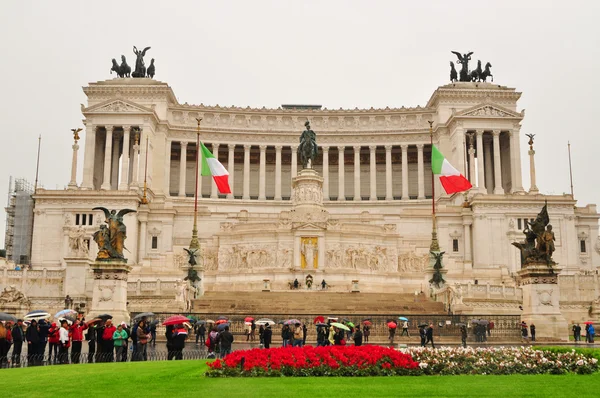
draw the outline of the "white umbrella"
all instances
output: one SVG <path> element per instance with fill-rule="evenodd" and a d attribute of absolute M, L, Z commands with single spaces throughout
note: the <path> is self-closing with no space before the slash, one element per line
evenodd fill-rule
<path fill-rule="evenodd" d="M 256 321 L 255 320 L 255 324 L 260 326 L 261 325 L 275 325 L 275 322 L 272 320 L 267 318 L 263 318 Z"/>

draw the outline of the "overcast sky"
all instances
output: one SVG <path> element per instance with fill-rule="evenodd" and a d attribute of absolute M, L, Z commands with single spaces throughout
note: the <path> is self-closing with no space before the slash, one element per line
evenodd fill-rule
<path fill-rule="evenodd" d="M 494 82 L 516 88 L 523 93 L 518 107 L 527 111 L 521 133 L 536 133 L 537 186 L 544 193 L 560 194 L 569 191 L 567 141 L 571 140 L 575 194 L 579 205 L 600 202 L 600 182 L 597 163 L 600 138 L 593 118 L 598 114 L 600 86 L 600 2 L 596 1 L 392 1 L 150 1 L 4 1 L 0 6 L 0 75 L 3 79 L 0 106 L 1 135 L 0 192 L 7 192 L 9 175 L 34 180 L 37 137 L 42 134 L 40 180 L 47 189 L 64 188 L 69 181 L 72 141 L 69 129 L 82 126 L 79 104 L 87 101 L 81 89 L 86 83 L 110 78 L 111 59 L 126 55 L 131 66 L 134 62 L 131 46 L 151 46 L 146 58 L 156 58 L 156 79 L 169 83 L 180 102 L 276 108 L 282 103 L 312 103 L 332 108 L 424 106 L 435 89 L 449 80 L 448 62 L 456 58 L 449 51 L 474 51 L 473 59 L 493 63 Z M 525 137 L 521 139 L 524 185 L 530 187 Z M 80 149 L 80 184 L 83 153 Z M 4 227 L 5 215 L 2 211 L 0 221 Z M 2 227 L 0 248 L 5 240 Z"/>

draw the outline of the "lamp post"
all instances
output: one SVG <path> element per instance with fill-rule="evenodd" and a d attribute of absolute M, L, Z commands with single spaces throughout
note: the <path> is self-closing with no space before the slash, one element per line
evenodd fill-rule
<path fill-rule="evenodd" d="M 198 250 L 200 247 L 198 238 L 197 219 L 198 190 L 199 157 L 200 147 L 200 139 L 199 141 L 200 133 L 200 125 L 202 118 L 196 118 L 197 124 L 197 131 L 196 154 L 196 159 L 195 182 L 195 189 L 194 212 L 194 217 L 192 233 L 192 238 L 190 243 L 189 248 Z"/>
<path fill-rule="evenodd" d="M 436 209 L 435 208 L 435 177 L 432 169 L 431 168 L 432 178 L 432 239 L 430 247 L 430 251 L 439 253 L 440 249 L 437 237 Z M 433 131 L 432 129 L 433 121 L 428 121 L 430 128 L 430 144 L 433 149 Z"/>

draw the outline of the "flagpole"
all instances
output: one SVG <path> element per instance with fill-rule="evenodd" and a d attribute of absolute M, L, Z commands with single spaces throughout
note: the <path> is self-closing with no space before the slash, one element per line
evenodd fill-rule
<path fill-rule="evenodd" d="M 194 212 L 194 217 L 192 234 L 192 238 L 190 243 L 189 248 L 198 250 L 200 247 L 198 238 L 197 221 L 197 215 L 198 193 L 199 164 L 200 140 L 199 141 L 200 133 L 200 125 L 202 118 L 196 118 L 197 122 L 197 131 L 196 154 L 196 159 L 195 182 L 195 189 Z"/>
<path fill-rule="evenodd" d="M 572 173 L 571 154 L 571 150 L 570 141 L 568 141 L 568 151 L 569 163 L 570 181 L 570 186 L 571 194 L 572 198 L 574 198 L 573 181 Z"/>
<path fill-rule="evenodd" d="M 38 145 L 36 165 L 36 174 L 35 178 L 33 194 L 31 195 L 32 201 L 31 227 L 29 247 L 29 257 L 28 262 L 31 266 L 31 260 L 33 245 L 33 238 L 35 218 L 35 196 L 37 191 L 39 172 L 40 153 L 41 147 L 41 133 L 38 138 Z"/>
<path fill-rule="evenodd" d="M 435 197 L 435 178 L 432 166 L 431 168 L 432 180 L 432 239 L 430 247 L 430 251 L 439 253 L 440 249 L 437 237 L 437 224 L 436 220 Z M 433 152 L 433 131 L 432 129 L 433 121 L 428 121 L 430 128 L 430 143 Z"/>

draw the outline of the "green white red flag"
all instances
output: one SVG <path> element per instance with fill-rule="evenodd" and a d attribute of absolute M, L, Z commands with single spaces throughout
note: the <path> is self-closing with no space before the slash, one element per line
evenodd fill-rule
<path fill-rule="evenodd" d="M 200 143 L 201 147 L 202 161 L 201 176 L 212 176 L 220 194 L 229 194 L 231 191 L 228 180 L 229 173 L 213 154 L 207 149 L 203 143 Z"/>
<path fill-rule="evenodd" d="M 439 176 L 440 182 L 447 194 L 466 191 L 472 188 L 471 183 L 456 169 L 452 166 L 434 144 L 432 147 L 432 162 L 431 162 L 433 174 Z"/>

